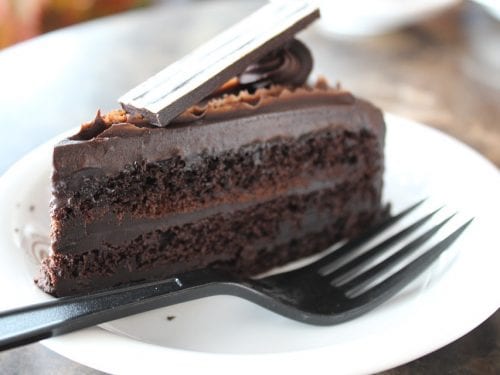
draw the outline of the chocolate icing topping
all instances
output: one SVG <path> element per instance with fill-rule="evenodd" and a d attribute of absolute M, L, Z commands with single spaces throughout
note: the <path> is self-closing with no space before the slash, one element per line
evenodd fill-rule
<path fill-rule="evenodd" d="M 236 94 L 242 90 L 246 90 L 252 92 L 260 88 L 269 87 L 274 84 L 282 85 L 292 87 L 297 87 L 303 85 L 306 81 L 312 69 L 313 63 L 313 58 L 308 48 L 299 40 L 293 39 L 282 48 L 275 50 L 268 54 L 256 63 L 249 65 L 241 74 L 227 82 L 207 98 L 210 99 L 225 94 Z"/>
<path fill-rule="evenodd" d="M 226 83 L 199 104 L 188 108 L 171 123 L 175 124 L 194 121 L 205 117 L 209 114 L 225 117 L 231 117 L 231 111 L 245 109 L 259 107 L 261 102 L 268 97 L 277 99 L 285 92 L 303 89 L 303 93 L 317 90 L 326 91 L 331 90 L 326 81 L 320 79 L 314 88 L 309 88 L 305 84 L 313 65 L 312 55 L 306 46 L 300 41 L 293 39 L 285 44 L 282 48 L 273 51 L 257 62 L 250 65 L 239 75 Z M 139 114 L 131 114 L 121 110 L 116 110 L 102 116 L 99 110 L 94 120 L 82 125 L 79 133 L 68 139 L 77 141 L 110 136 L 128 136 L 141 132 L 141 129 L 153 127 L 150 123 Z M 352 103 L 353 99 L 351 95 L 337 88 L 333 89 L 336 93 L 338 102 Z M 243 115 L 240 110 L 239 115 Z"/>
<path fill-rule="evenodd" d="M 96 137 L 103 132 L 109 127 L 109 123 L 106 123 L 103 118 L 99 109 L 94 120 L 83 124 L 80 129 L 79 133 L 69 138 L 71 140 L 89 140 Z"/>
<path fill-rule="evenodd" d="M 301 107 L 329 105 L 354 105 L 355 99 L 351 93 L 344 90 L 339 86 L 330 86 L 324 78 L 320 77 L 312 87 L 305 84 L 295 87 L 273 84 L 268 87 L 260 88 L 250 92 L 239 88 L 235 94 L 220 94 L 188 109 L 174 120 L 169 127 L 178 127 L 202 120 L 207 123 L 213 121 L 220 121 L 246 117 L 259 114 L 270 113 L 274 111 L 285 111 Z M 156 128 L 140 115 L 127 113 L 123 110 L 116 110 L 102 116 L 99 110 L 94 120 L 82 125 L 80 131 L 68 140 L 73 141 L 87 141 L 94 139 L 112 137 L 126 137 L 138 135 L 149 129 Z"/>
<path fill-rule="evenodd" d="M 277 96 L 263 97 L 263 93 L 271 89 L 258 89 L 255 96 L 261 91 L 259 102 L 253 106 L 244 101 L 239 102 L 237 97 L 233 97 L 236 103 L 227 103 L 221 98 L 220 108 L 213 102 L 207 109 L 203 117 L 195 119 L 186 118 L 186 122 L 174 123 L 167 128 L 121 123 L 110 123 L 105 131 L 89 141 L 77 134 L 71 139 L 61 141 L 54 149 L 53 162 L 55 173 L 61 179 L 79 172 L 94 169 L 103 174 L 113 175 L 124 169 L 126 165 L 141 160 L 146 163 L 164 160 L 178 156 L 189 162 L 205 150 L 215 153 L 230 149 L 237 149 L 241 146 L 276 138 L 297 138 L 304 134 L 349 123 L 349 128 L 358 131 L 365 128 L 381 128 L 383 124 L 382 114 L 370 104 L 355 98 L 350 93 L 336 89 L 322 89 L 317 87 L 308 89 L 300 88 L 292 91 L 284 90 Z M 124 112 L 118 112 L 117 116 L 125 116 Z M 103 116 L 103 121 L 110 120 L 108 116 Z M 382 129 L 376 131 L 383 135 Z"/>
<path fill-rule="evenodd" d="M 278 84 L 298 86 L 306 82 L 312 68 L 313 62 L 311 54 L 307 47 L 300 41 L 295 39 L 288 43 L 281 49 L 270 53 L 255 64 L 252 64 L 242 73 L 238 77 L 241 86 L 245 86 L 260 87 L 267 86 L 273 83 Z"/>
<path fill-rule="evenodd" d="M 353 104 L 355 100 L 351 93 L 342 90 L 340 86 L 334 87 L 330 87 L 324 78 L 320 77 L 314 86 L 302 85 L 295 87 L 271 84 L 269 87 L 259 88 L 253 91 L 239 89 L 236 93 L 221 94 L 195 106 L 189 108 L 172 122 L 171 127 L 177 124 L 194 122 L 202 119 L 207 120 L 221 120 L 245 116 L 258 112 L 263 113 L 267 108 L 272 107 L 272 110 L 284 110 L 302 106 L 306 102 L 310 105 L 318 105 L 327 103 L 332 104 Z"/>

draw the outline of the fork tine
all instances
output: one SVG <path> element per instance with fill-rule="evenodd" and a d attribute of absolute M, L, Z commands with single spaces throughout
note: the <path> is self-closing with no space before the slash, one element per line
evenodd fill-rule
<path fill-rule="evenodd" d="M 354 249 L 365 243 L 398 221 L 421 205 L 426 199 L 422 199 L 404 210 L 398 214 L 390 217 L 379 224 L 368 230 L 360 236 L 347 242 L 330 254 L 317 261 L 311 265 L 316 269 L 321 270 L 323 267 L 332 263 L 348 254 Z"/>
<path fill-rule="evenodd" d="M 373 304 L 375 300 L 380 304 L 395 294 L 412 281 L 426 269 L 458 238 L 474 219 L 472 218 L 465 223 L 445 238 L 436 244 L 430 249 L 403 268 L 378 284 L 357 296 L 352 297 L 360 302 L 360 305 L 369 301 Z"/>
<path fill-rule="evenodd" d="M 323 276 L 328 275 L 333 279 L 336 279 L 342 275 L 353 270 L 382 253 L 395 243 L 404 238 L 416 230 L 421 226 L 440 210 L 443 208 L 440 207 L 408 226 L 404 229 L 393 235 L 371 249 L 350 261 L 337 269 L 331 269 L 335 265 L 331 262 L 321 267 L 318 272 Z"/>
<path fill-rule="evenodd" d="M 386 259 L 347 282 L 337 284 L 336 286 L 341 286 L 345 290 L 351 290 L 362 288 L 377 277 L 379 276 L 410 254 L 418 249 L 440 229 L 457 214 L 453 214 L 434 226 L 390 256 Z"/>

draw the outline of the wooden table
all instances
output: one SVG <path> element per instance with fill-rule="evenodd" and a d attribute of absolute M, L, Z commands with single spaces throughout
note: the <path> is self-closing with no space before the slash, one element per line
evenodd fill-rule
<path fill-rule="evenodd" d="M 24 154 L 52 137 L 89 119 L 98 108 L 106 111 L 117 107 L 116 98 L 133 86 L 239 19 L 259 5 L 255 2 L 210 1 L 201 3 L 178 2 L 96 21 L 50 34 L 0 52 L 0 116 L 3 124 L 4 138 L 0 152 L 0 173 Z M 476 5 L 467 3 L 425 22 L 393 34 L 356 40 L 333 40 L 322 36 L 314 27 L 302 35 L 315 54 L 316 61 L 315 72 L 320 72 L 361 96 L 367 97 L 385 110 L 417 120 L 444 131 L 467 143 L 500 167 L 500 25 Z M 466 336 L 434 353 L 390 371 L 385 374 L 463 374 L 479 374 L 500 373 L 500 315 L 499 311 Z M 38 343 L 0 354 L 0 373 L 47 374 L 95 374 L 99 372 L 77 364 L 50 351 Z"/>

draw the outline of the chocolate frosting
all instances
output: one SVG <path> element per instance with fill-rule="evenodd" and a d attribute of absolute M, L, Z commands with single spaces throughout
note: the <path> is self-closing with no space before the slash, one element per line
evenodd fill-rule
<path fill-rule="evenodd" d="M 56 174 L 61 179 L 87 169 L 97 169 L 103 173 L 113 175 L 123 169 L 126 165 L 138 160 L 149 162 L 162 161 L 177 155 L 189 161 L 205 149 L 215 153 L 230 149 L 234 149 L 256 142 L 264 142 L 275 137 L 296 138 L 304 134 L 338 126 L 346 126 L 354 131 L 359 131 L 364 128 L 373 130 L 383 138 L 383 117 L 380 111 L 368 103 L 354 97 L 349 93 L 338 90 L 314 88 L 281 91 L 278 96 L 263 97 L 253 106 L 246 101 L 228 104 L 229 110 L 222 103 L 220 108 L 208 108 L 201 118 L 171 125 L 167 128 L 160 128 L 136 125 L 124 122 L 118 123 L 109 123 L 106 130 L 91 140 L 84 139 L 80 134 L 59 143 L 54 149 L 53 162 Z"/>
<path fill-rule="evenodd" d="M 272 52 L 256 63 L 251 65 L 242 73 L 238 77 L 241 86 L 246 87 L 250 86 L 257 88 L 268 86 L 273 83 L 278 84 L 297 86 L 301 85 L 306 82 L 312 68 L 313 62 L 311 54 L 307 47 L 300 41 L 295 39 L 288 43 L 280 50 Z"/>
<path fill-rule="evenodd" d="M 239 109 L 237 102 L 245 103 L 253 107 L 257 106 L 263 97 L 270 96 L 279 97 L 284 90 L 303 87 L 312 69 L 313 63 L 312 55 L 306 46 L 300 41 L 293 39 L 287 43 L 281 48 L 273 51 L 257 62 L 250 65 L 241 74 L 227 82 L 199 104 L 189 108 L 171 123 L 190 122 L 205 117 L 207 113 L 219 113 Z M 82 125 L 79 133 L 69 138 L 71 140 L 90 140 L 97 137 L 114 136 L 120 136 L 125 137 L 137 132 L 142 128 L 149 128 L 153 127 L 140 115 L 127 113 L 121 109 L 102 116 L 99 110 L 94 120 Z M 315 87 L 324 90 L 330 89 L 325 81 L 319 80 Z M 347 102 L 353 102 L 350 94 L 344 92 Z"/>
<path fill-rule="evenodd" d="M 220 96 L 224 94 L 235 94 L 243 90 L 253 92 L 260 88 L 266 88 L 272 85 L 281 85 L 291 87 L 297 87 L 303 85 L 306 81 L 312 69 L 313 63 L 313 59 L 309 50 L 303 43 L 295 39 L 283 45 L 283 48 L 273 51 L 257 62 L 250 65 L 240 74 L 223 85 L 208 97 L 208 99 Z"/>

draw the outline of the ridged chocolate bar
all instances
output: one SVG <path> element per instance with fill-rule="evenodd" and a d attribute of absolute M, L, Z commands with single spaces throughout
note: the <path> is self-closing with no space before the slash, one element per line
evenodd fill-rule
<path fill-rule="evenodd" d="M 119 100 L 125 110 L 130 113 L 138 113 L 148 120 L 152 125 L 165 126 L 187 108 L 201 101 L 230 79 L 238 75 L 251 64 L 256 62 L 269 53 L 284 45 L 294 37 L 296 33 L 304 28 L 319 17 L 319 8 L 307 1 L 271 2 L 254 13 L 181 59 L 174 63 L 122 96 Z"/>

